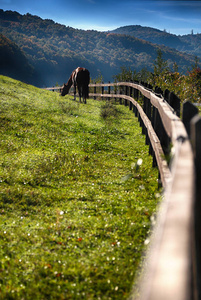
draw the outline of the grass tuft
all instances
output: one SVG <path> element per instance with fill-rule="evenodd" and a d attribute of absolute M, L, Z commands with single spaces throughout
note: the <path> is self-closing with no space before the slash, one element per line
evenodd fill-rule
<path fill-rule="evenodd" d="M 106 101 L 106 103 L 105 101 L 103 105 L 102 103 L 100 114 L 101 118 L 105 119 L 109 119 L 113 118 L 113 119 L 117 118 L 120 114 L 120 110 L 118 110 L 117 106 L 112 103 L 112 101 Z"/>

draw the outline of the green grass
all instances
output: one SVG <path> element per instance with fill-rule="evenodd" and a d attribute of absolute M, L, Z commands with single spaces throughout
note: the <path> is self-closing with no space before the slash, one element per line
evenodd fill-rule
<path fill-rule="evenodd" d="M 132 112 L 126 107 L 114 103 L 112 111 L 116 113 L 111 116 L 102 112 L 108 107 L 102 102 L 89 99 L 86 105 L 73 101 L 71 96 L 61 97 L 56 93 L 45 91 L 0 75 L 0 245 L 0 299 L 126 299 L 130 293 L 145 247 L 145 241 L 150 230 L 152 216 L 156 210 L 157 200 L 157 170 L 152 168 L 152 161 L 137 121 Z M 138 159 L 144 159 L 141 166 L 136 165 Z"/>

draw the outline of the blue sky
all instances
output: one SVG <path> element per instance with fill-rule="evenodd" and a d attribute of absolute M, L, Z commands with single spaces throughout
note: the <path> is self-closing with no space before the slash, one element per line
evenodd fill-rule
<path fill-rule="evenodd" d="M 105 31 L 128 25 L 138 25 L 151 27 L 166 31 L 178 35 L 189 34 L 193 30 L 194 33 L 201 33 L 201 1 L 184 1 L 180 0 L 176 1 L 142 0 L 72 0 L 6 0 L 0 0 L 0 8 L 6 10 L 13 10 L 23 14 L 29 13 L 40 16 L 42 18 L 52 19 L 56 22 L 79 29 L 92 29 L 101 31 Z"/>

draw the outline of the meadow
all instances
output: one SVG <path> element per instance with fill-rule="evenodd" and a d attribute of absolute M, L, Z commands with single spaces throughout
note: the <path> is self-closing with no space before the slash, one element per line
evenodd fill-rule
<path fill-rule="evenodd" d="M 152 168 L 152 160 L 137 120 L 132 112 L 126 107 L 115 103 L 89 99 L 86 105 L 73 100 L 71 96 L 60 97 L 58 93 L 46 91 L 0 75 L 0 243 L 0 299 L 127 299 L 142 262 L 143 254 L 149 241 L 149 235 L 159 199 L 157 168 Z"/>

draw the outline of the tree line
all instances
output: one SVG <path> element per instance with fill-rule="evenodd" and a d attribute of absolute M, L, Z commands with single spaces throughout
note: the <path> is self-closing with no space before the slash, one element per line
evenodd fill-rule
<path fill-rule="evenodd" d="M 159 87 L 164 91 L 167 89 L 175 93 L 182 101 L 189 100 L 189 98 L 192 102 L 201 103 L 201 69 L 199 66 L 199 60 L 196 56 L 194 62 L 185 74 L 181 74 L 178 70 L 178 65 L 174 62 L 173 69 L 169 68 L 167 60 L 165 60 L 163 56 L 163 52 L 159 49 L 157 53 L 157 56 L 154 62 L 154 68 L 153 72 L 148 71 L 146 68 L 139 71 L 137 71 L 134 69 L 122 67 L 121 72 L 114 76 L 115 82 L 127 81 L 138 82 L 145 82 L 150 85 L 154 88 Z"/>

